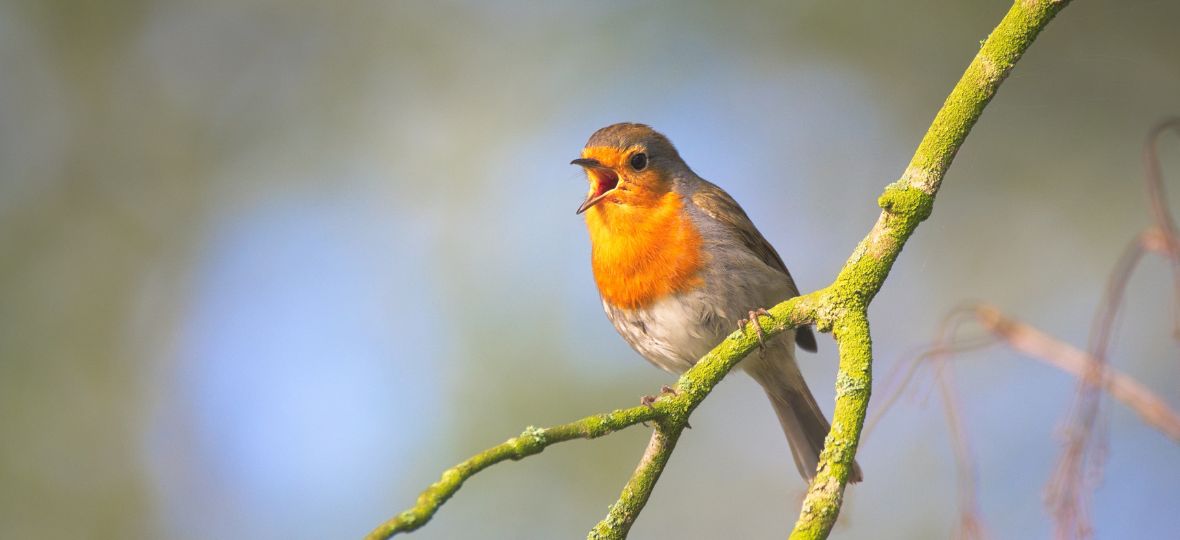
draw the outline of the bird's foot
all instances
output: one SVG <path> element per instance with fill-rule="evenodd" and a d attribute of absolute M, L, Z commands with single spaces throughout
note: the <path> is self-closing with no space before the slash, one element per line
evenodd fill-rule
<path fill-rule="evenodd" d="M 675 396 L 679 395 L 678 391 L 674 388 L 667 385 L 662 385 L 659 396 L 646 395 L 641 397 L 640 402 L 641 405 L 646 406 L 654 411 L 654 404 L 657 399 L 665 395 L 670 395 Z M 642 422 L 640 423 L 646 427 L 650 427 L 647 422 Z M 691 429 L 691 425 L 686 422 L 685 424 L 686 428 Z"/>
<path fill-rule="evenodd" d="M 738 327 L 739 331 L 743 331 L 747 323 L 751 324 L 754 328 L 759 344 L 760 350 L 765 348 L 764 335 L 764 331 L 757 317 L 761 315 L 770 317 L 772 315 L 764 308 L 757 308 L 759 309 L 749 311 L 747 315 L 749 319 L 741 319 L 738 323 Z"/>
<path fill-rule="evenodd" d="M 657 398 L 656 396 L 648 395 L 643 395 L 640 400 L 640 405 L 650 408 L 654 413 L 655 409 L 653 405 Z M 650 427 L 646 421 L 642 421 L 644 422 L 639 422 L 645 427 Z"/>

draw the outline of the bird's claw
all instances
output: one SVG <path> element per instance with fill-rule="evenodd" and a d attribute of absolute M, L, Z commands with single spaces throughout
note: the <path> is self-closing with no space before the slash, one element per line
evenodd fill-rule
<path fill-rule="evenodd" d="M 650 395 L 641 396 L 640 404 L 649 408 L 655 411 L 654 404 L 658 397 Z M 663 385 L 660 390 L 660 396 L 667 395 L 675 396 L 679 395 L 678 391 L 674 388 L 668 385 Z M 691 426 L 686 420 L 685 425 L 686 428 L 691 429 Z M 646 421 L 640 423 L 646 427 L 650 427 Z"/>
<path fill-rule="evenodd" d="M 760 349 L 765 349 L 764 335 L 764 331 L 758 319 L 758 316 L 772 316 L 765 308 L 757 308 L 759 309 L 749 311 L 747 315 L 749 319 L 741 319 L 738 323 L 738 327 L 739 331 L 743 331 L 747 323 L 751 324 L 754 328 L 759 344 Z"/>
<path fill-rule="evenodd" d="M 658 399 L 654 396 L 650 395 L 643 395 L 640 400 L 640 404 L 649 408 L 654 412 L 655 410 L 653 403 Z M 644 422 L 639 422 L 645 427 L 650 427 L 646 421 L 642 421 Z"/>

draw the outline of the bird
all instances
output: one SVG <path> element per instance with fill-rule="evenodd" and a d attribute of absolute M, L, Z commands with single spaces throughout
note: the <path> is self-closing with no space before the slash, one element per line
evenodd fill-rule
<path fill-rule="evenodd" d="M 607 317 L 625 341 L 653 365 L 675 374 L 683 373 L 748 319 L 754 321 L 770 306 L 800 294 L 782 258 L 751 221 L 743 209 L 725 190 L 697 175 L 684 161 L 669 139 L 649 126 L 637 123 L 617 123 L 595 131 L 572 164 L 585 170 L 590 191 L 575 213 L 583 215 L 590 236 L 592 273 Z M 797 470 L 808 484 L 813 480 L 829 425 L 795 362 L 795 346 L 814 353 L 817 348 L 814 333 L 807 325 L 766 338 L 759 354 L 751 354 L 739 364 L 764 390 L 786 435 Z M 849 478 L 853 482 L 863 479 L 859 465 L 855 464 Z"/>

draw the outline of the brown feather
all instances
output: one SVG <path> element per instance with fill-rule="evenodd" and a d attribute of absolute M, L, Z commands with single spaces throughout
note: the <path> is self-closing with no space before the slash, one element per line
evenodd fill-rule
<path fill-rule="evenodd" d="M 785 264 L 775 249 L 761 234 L 737 202 L 727 193 L 719 187 L 703 180 L 700 187 L 691 197 L 692 202 L 714 219 L 729 226 L 737 233 L 744 246 L 770 267 L 780 271 L 784 275 L 793 296 L 799 296 L 799 290 Z M 817 344 L 814 334 L 809 326 L 802 326 L 796 329 L 795 339 L 798 346 L 809 352 L 817 352 Z"/>

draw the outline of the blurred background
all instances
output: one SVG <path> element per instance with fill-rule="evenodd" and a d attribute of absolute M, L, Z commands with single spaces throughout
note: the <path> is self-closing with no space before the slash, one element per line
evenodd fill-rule
<path fill-rule="evenodd" d="M 934 112 L 1010 2 L 502 2 L 55 2 L 11 0 L 0 4 L 0 532 L 2 538 L 356 538 L 405 507 L 447 467 L 524 429 L 630 405 L 674 379 L 633 354 L 605 320 L 590 274 L 587 234 L 574 210 L 586 192 L 584 175 L 569 163 L 595 128 L 623 120 L 647 122 L 666 133 L 697 172 L 729 189 L 782 254 L 804 291 L 826 285 L 877 217 L 876 196 L 903 171 Z M 942 316 L 966 300 L 983 300 L 1081 347 L 1108 274 L 1127 241 L 1148 223 L 1139 151 L 1149 126 L 1180 109 L 1180 4 L 1163 0 L 1078 1 L 1053 22 L 1005 84 L 956 159 L 932 216 L 911 241 L 871 310 L 879 378 L 927 348 Z M 737 373 L 701 406 L 632 535 L 636 538 L 779 538 L 793 525 L 804 489 L 770 408 L 752 380 Z M 958 357 L 955 372 L 979 469 L 980 514 L 995 538 L 1039 538 L 1052 532 L 1041 496 L 1059 451 L 1061 422 L 1075 390 L 1072 378 L 1002 347 Z M 579 538 L 606 512 L 641 453 L 649 431 L 638 427 L 597 441 L 566 443 L 520 463 L 502 464 L 474 478 L 415 538 Z M 867 481 L 849 489 L 835 537 L 946 538 L 954 532 L 956 480 L 945 418 L 926 376 L 893 408 L 860 450 Z M 1107 460 L 1092 505 L 1099 538 L 1162 538 L 1180 531 L 1180 513 L 1159 511 L 1180 500 L 1180 455 L 1176 445 L 1117 403 L 1109 403 Z M 1111 355 L 1113 364 L 1180 405 L 1180 356 L 1171 337 L 1167 264 L 1153 256 L 1134 275 Z M 836 356 L 830 336 L 820 335 L 820 352 L 800 359 L 823 408 L 831 413 Z M 1180 146 L 1174 136 L 1162 147 L 1175 207 L 1180 203 Z"/>

